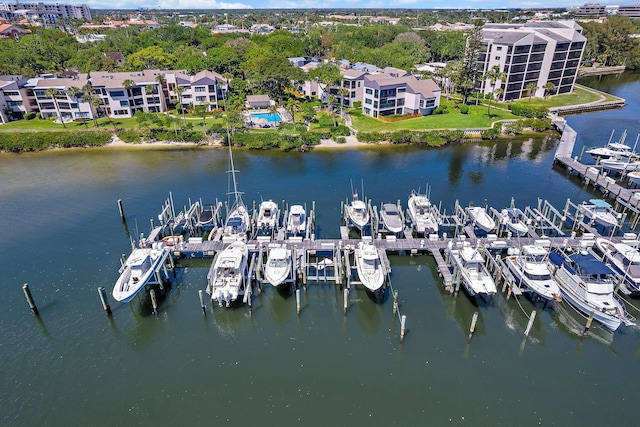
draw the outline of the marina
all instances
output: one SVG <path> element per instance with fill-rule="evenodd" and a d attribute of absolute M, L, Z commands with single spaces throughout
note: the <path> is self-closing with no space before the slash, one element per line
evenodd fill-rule
<path fill-rule="evenodd" d="M 599 235 L 615 242 L 632 241 L 634 212 L 617 202 L 553 160 L 559 143 L 554 137 L 456 145 L 430 150 L 396 147 L 309 153 L 265 153 L 239 150 L 233 154 L 248 213 L 254 218 L 262 200 L 274 200 L 283 213 L 296 203 L 311 217 L 308 238 L 281 232 L 248 234 L 248 277 L 258 274 L 251 298 L 234 309 L 211 304 L 205 289 L 213 257 L 227 245 L 218 231 L 226 215 L 227 150 L 64 150 L 4 157 L 1 216 L 12 219 L 4 238 L 17 245 L 5 246 L 2 271 L 6 286 L 0 287 L 3 371 L 0 397 L 5 425 L 149 424 L 159 425 L 226 423 L 234 425 L 287 423 L 379 425 L 431 423 L 497 425 L 634 423 L 636 410 L 632 396 L 637 385 L 626 371 L 638 361 L 638 330 L 622 325 L 613 334 L 593 319 L 584 335 L 589 315 L 578 313 L 566 302 L 535 302 L 504 267 L 509 247 L 525 246 L 580 248 L 581 241 L 596 241 Z M 169 190 L 177 217 L 197 203 L 202 207 L 188 238 L 166 240 L 181 252 L 164 291 L 154 285 L 156 313 L 150 293 L 142 292 L 128 304 L 116 303 L 110 295 L 119 273 L 121 254 L 131 252 L 130 237 L 160 242 L 178 232 L 170 228 L 154 233 Z M 453 270 L 445 252 L 449 241 L 481 244 L 486 267 L 496 282 L 496 294 L 487 302 L 470 300 L 461 287 L 456 297 Z M 352 177 L 363 177 L 372 211 L 400 200 L 404 231 L 396 236 L 380 227 L 366 228 L 364 235 L 344 224 L 342 208 Z M 637 112 L 632 89 L 619 82 L 629 104 L 626 108 L 566 118 L 576 135 L 572 159 L 585 147 L 605 144 L 613 128 L 636 132 Z M 344 257 L 346 245 L 355 246 L 368 238 L 383 249 L 380 262 L 391 269 L 383 303 L 376 302 L 358 281 L 353 252 Z M 514 237 L 498 221 L 489 233 L 470 225 L 463 215 L 470 204 L 483 207 L 492 219 L 512 202 L 531 219 L 526 236 Z M 406 218 L 408 195 L 430 183 L 429 200 L 439 215 L 437 239 L 413 233 Z M 259 276 L 272 244 L 292 248 L 292 264 L 305 265 L 306 280 L 294 278 L 275 288 Z M 576 206 L 592 199 L 603 199 L 625 218 L 622 230 L 605 229 L 576 218 Z M 26 282 L 39 315 L 34 317 L 21 288 Z M 112 316 L 106 316 L 98 288 L 107 290 Z M 335 269 L 351 272 L 341 284 L 335 282 Z M 121 199 L 126 223 L 119 221 L 116 200 Z M 203 258 L 189 256 L 188 248 L 203 250 Z M 637 300 L 624 295 L 625 300 L 637 306 Z M 206 317 L 198 299 L 202 292 Z M 639 316 L 628 304 L 629 315 Z"/>

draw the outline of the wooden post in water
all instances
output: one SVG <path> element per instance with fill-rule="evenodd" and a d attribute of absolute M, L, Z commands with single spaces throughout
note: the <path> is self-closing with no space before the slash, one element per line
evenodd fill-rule
<path fill-rule="evenodd" d="M 406 329 L 405 330 L 406 324 L 406 315 L 402 315 L 401 318 L 401 327 L 400 342 L 402 343 L 404 340 L 405 333 Z"/>
<path fill-rule="evenodd" d="M 298 287 L 295 292 L 296 296 L 296 306 L 297 314 L 300 315 L 301 309 L 300 293 L 300 289 Z"/>
<path fill-rule="evenodd" d="M 98 291 L 101 301 L 103 308 L 107 316 L 111 316 L 112 312 L 109 304 L 107 295 L 104 287 L 100 287 L 99 286 Z"/>
<path fill-rule="evenodd" d="M 123 222 L 126 221 L 126 220 L 123 208 L 122 199 L 118 199 L 117 204 L 118 204 L 119 212 L 121 219 Z"/>
<path fill-rule="evenodd" d="M 531 313 L 528 324 L 525 331 L 525 337 L 528 337 L 536 316 L 536 310 L 533 310 Z"/>
<path fill-rule="evenodd" d="M 206 317 L 206 308 L 204 300 L 203 290 L 199 290 L 199 296 L 200 304 L 203 315 L 204 316 Z"/>
<path fill-rule="evenodd" d="M 586 324 L 582 335 L 585 336 L 588 332 L 591 326 L 594 316 L 594 311 L 591 311 Z"/>
<path fill-rule="evenodd" d="M 344 298 L 343 307 L 344 315 L 346 316 L 348 308 L 349 290 L 349 289 L 345 287 L 343 290 L 343 300 Z"/>
<path fill-rule="evenodd" d="M 398 306 L 398 291 L 394 291 L 393 297 L 394 295 L 393 308 L 393 314 L 394 316 L 397 312 Z"/>
<path fill-rule="evenodd" d="M 475 331 L 475 329 L 478 317 L 478 313 L 476 310 L 473 315 L 471 324 L 468 337 L 468 341 L 470 341 Z"/>
<path fill-rule="evenodd" d="M 23 286 L 23 291 L 26 298 L 29 306 L 34 316 L 39 316 L 39 312 L 37 306 L 36 306 L 30 291 L 27 283 L 26 282 Z"/>
<path fill-rule="evenodd" d="M 152 304 L 152 309 L 154 310 L 151 312 L 157 316 L 158 313 L 157 308 L 157 302 L 155 292 L 152 288 L 150 291 L 150 296 Z"/>

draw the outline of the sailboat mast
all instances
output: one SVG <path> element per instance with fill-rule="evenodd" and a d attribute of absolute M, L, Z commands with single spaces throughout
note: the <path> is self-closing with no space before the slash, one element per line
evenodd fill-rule
<path fill-rule="evenodd" d="M 237 188 L 237 184 L 235 174 L 235 170 L 232 153 L 230 136 L 228 126 L 228 122 L 226 126 L 228 144 L 230 159 L 230 165 L 231 169 L 230 171 L 232 175 L 233 188 L 233 192 L 235 197 L 235 203 L 238 204 L 239 202 L 239 194 Z"/>

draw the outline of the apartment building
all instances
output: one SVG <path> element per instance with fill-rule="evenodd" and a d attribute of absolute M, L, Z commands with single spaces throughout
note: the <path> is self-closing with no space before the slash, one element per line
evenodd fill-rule
<path fill-rule="evenodd" d="M 381 73 L 377 74 L 365 75 L 363 85 L 364 91 L 362 109 L 363 113 L 371 117 L 377 118 L 383 116 L 409 114 L 417 114 L 427 115 L 440 105 L 441 88 L 431 79 L 419 80 L 411 75 L 398 76 L 393 73 Z"/>
<path fill-rule="evenodd" d="M 86 4 L 78 5 L 74 5 L 55 3 L 44 3 L 40 2 L 34 3 L 21 3 L 17 1 L 14 3 L 5 2 L 0 4 L 0 16 L 6 19 L 10 19 L 18 15 L 34 17 L 38 17 L 49 23 L 54 23 L 60 18 L 65 19 L 69 19 L 73 18 L 83 20 L 91 21 L 92 17 L 91 10 Z"/>
<path fill-rule="evenodd" d="M 3 110 L 18 118 L 26 112 L 39 111 L 43 118 L 61 116 L 64 120 L 89 119 L 96 117 L 133 117 L 137 111 L 148 112 L 166 112 L 169 104 L 180 104 L 185 110 L 200 105 L 206 105 L 208 112 L 221 107 L 220 103 L 227 96 L 228 84 L 222 76 L 214 72 L 204 71 L 192 76 L 183 71 L 169 70 L 145 70 L 138 72 L 95 72 L 67 77 L 45 75 L 31 79 L 24 79 L 17 76 L 0 77 L 0 106 L 7 106 Z M 83 91 L 89 86 L 94 90 L 90 100 L 85 97 Z M 73 95 L 76 87 L 79 93 Z"/>
<path fill-rule="evenodd" d="M 640 3 L 635 3 L 631 5 L 620 5 L 618 8 L 618 14 L 624 16 L 626 16 L 632 19 L 640 19 Z"/>
<path fill-rule="evenodd" d="M 601 5 L 597 3 L 587 3 L 577 9 L 573 15 L 577 18 L 596 18 L 602 16 L 606 16 L 607 14 L 606 10 L 605 5 Z"/>
<path fill-rule="evenodd" d="M 573 21 L 543 21 L 520 24 L 485 24 L 482 29 L 484 48 L 478 59 L 478 70 L 483 74 L 496 67 L 506 77 L 492 85 L 489 80 L 480 82 L 478 89 L 486 94 L 493 93 L 495 89 L 502 88 L 504 92 L 500 97 L 501 101 L 513 100 L 528 96 L 528 85 L 534 82 L 537 87 L 534 96 L 543 97 L 545 93 L 544 86 L 549 82 L 556 86 L 556 93 L 560 94 L 572 92 L 586 43 L 586 39 L 581 33 L 583 28 Z"/>

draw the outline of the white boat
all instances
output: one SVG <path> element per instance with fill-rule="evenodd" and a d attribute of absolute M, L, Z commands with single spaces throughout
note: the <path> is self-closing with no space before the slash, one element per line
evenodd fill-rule
<path fill-rule="evenodd" d="M 270 200 L 260 202 L 258 215 L 257 220 L 257 225 L 258 229 L 264 232 L 270 233 L 278 229 L 280 214 L 278 204 Z"/>
<path fill-rule="evenodd" d="M 431 203 L 427 195 L 414 192 L 413 191 L 408 200 L 408 208 L 409 216 L 414 228 L 415 232 L 419 234 L 423 234 L 438 233 L 438 223 L 432 212 L 432 208 Z"/>
<path fill-rule="evenodd" d="M 289 211 L 287 221 L 286 229 L 288 234 L 295 236 L 305 236 L 306 232 L 307 220 L 306 211 L 302 205 L 292 205 Z"/>
<path fill-rule="evenodd" d="M 624 243 L 615 243 L 604 238 L 596 238 L 596 246 L 598 254 L 603 256 L 603 261 L 613 270 L 617 277 L 621 288 L 626 294 L 631 294 L 636 296 L 640 296 L 640 251 L 636 248 Z"/>
<path fill-rule="evenodd" d="M 396 234 L 401 233 L 403 229 L 403 224 L 397 204 L 383 204 L 380 211 L 380 215 L 383 223 L 386 229 L 390 232 Z"/>
<path fill-rule="evenodd" d="M 494 230 L 496 226 L 495 222 L 489 215 L 484 207 L 470 207 L 465 208 L 470 218 L 473 225 L 478 228 L 488 233 Z"/>
<path fill-rule="evenodd" d="M 162 249 L 141 248 L 139 249 L 133 249 L 131 253 L 119 270 L 120 275 L 115 284 L 112 294 L 116 301 L 125 302 L 131 301 L 140 290 L 148 283 L 157 283 L 154 273 L 158 270 L 170 252 Z"/>
<path fill-rule="evenodd" d="M 628 172 L 627 176 L 632 184 L 639 185 L 640 185 L 640 171 L 634 171 L 629 173 Z"/>
<path fill-rule="evenodd" d="M 496 288 L 494 280 L 486 268 L 484 258 L 477 248 L 472 247 L 468 242 L 459 242 L 456 246 L 451 245 L 448 249 L 450 257 L 464 288 L 472 297 L 478 295 L 484 298 L 493 296 L 496 292 Z"/>
<path fill-rule="evenodd" d="M 586 316 L 593 314 L 595 320 L 601 323 L 613 332 L 623 323 L 629 326 L 635 325 L 633 318 L 627 314 L 625 306 L 621 299 L 614 291 L 616 280 L 615 275 L 609 267 L 600 261 L 592 254 L 586 251 L 582 251 L 567 257 L 554 252 L 549 255 L 550 268 L 554 271 L 554 277 L 560 288 L 563 299 L 567 301 Z"/>
<path fill-rule="evenodd" d="M 523 236 L 527 234 L 528 228 L 525 222 L 525 215 L 520 209 L 516 208 L 506 208 L 501 211 L 501 220 L 502 224 L 506 225 L 509 230 L 516 236 Z"/>
<path fill-rule="evenodd" d="M 228 137 L 230 164 L 230 171 L 232 179 L 233 191 L 228 194 L 234 195 L 235 200 L 226 219 L 223 230 L 223 238 L 235 237 L 237 239 L 244 240 L 246 239 L 250 220 L 248 210 L 241 197 L 242 193 L 238 191 L 232 152 L 231 147 L 231 142 L 229 136 Z"/>
<path fill-rule="evenodd" d="M 196 225 L 201 228 L 205 230 L 211 230 L 217 225 L 216 223 L 218 220 L 218 209 L 217 205 L 209 204 L 200 211 Z"/>
<path fill-rule="evenodd" d="M 599 199 L 590 199 L 588 203 L 584 202 L 577 207 L 579 211 L 594 223 L 607 227 L 611 227 L 618 226 L 618 213 L 614 210 L 610 204 L 603 200 Z"/>
<path fill-rule="evenodd" d="M 634 158 L 638 155 L 632 151 L 630 146 L 623 144 L 626 139 L 627 131 L 625 130 L 618 141 L 612 143 L 612 140 L 615 130 L 612 132 L 608 142 L 604 147 L 597 147 L 586 150 L 587 153 L 591 155 L 594 159 L 598 160 L 608 159 L 614 157 Z"/>
<path fill-rule="evenodd" d="M 357 193 L 355 193 L 350 203 L 346 207 L 347 215 L 350 223 L 356 227 L 360 229 L 366 226 L 369 222 L 370 216 L 367 204 L 363 201 L 358 199 Z"/>
<path fill-rule="evenodd" d="M 272 286 L 276 287 L 285 282 L 290 277 L 292 264 L 291 250 L 287 249 L 285 245 L 272 248 L 269 251 L 267 262 L 264 270 L 265 278 Z"/>
<path fill-rule="evenodd" d="M 355 260 L 358 276 L 363 285 L 369 291 L 374 292 L 381 290 L 384 284 L 386 274 L 383 267 L 379 251 L 372 243 L 366 242 L 359 242 L 359 243 L 355 250 Z"/>
<path fill-rule="evenodd" d="M 600 166 L 604 169 L 621 173 L 623 172 L 636 171 L 640 170 L 640 161 L 635 160 L 636 158 L 625 157 L 621 156 L 614 156 L 609 158 L 600 160 Z"/>
<path fill-rule="evenodd" d="M 235 241 L 223 250 L 217 253 L 207 276 L 208 285 L 206 291 L 211 297 L 212 302 L 215 301 L 222 307 L 224 303 L 228 307 L 242 295 L 244 295 L 246 282 L 248 250 L 245 243 L 241 241 Z"/>
<path fill-rule="evenodd" d="M 541 246 L 531 245 L 524 245 L 520 253 L 516 255 L 508 255 L 505 259 L 507 266 L 517 282 L 524 290 L 535 294 L 546 300 L 559 300 L 561 297 L 561 293 L 557 284 L 553 279 L 547 261 L 549 253 L 547 249 Z"/>

